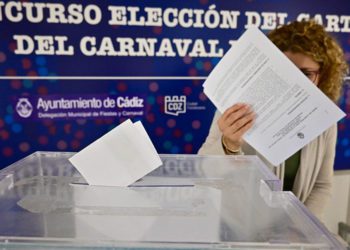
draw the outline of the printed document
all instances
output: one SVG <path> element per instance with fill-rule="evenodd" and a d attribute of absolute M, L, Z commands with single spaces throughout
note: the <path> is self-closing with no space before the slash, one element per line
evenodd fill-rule
<path fill-rule="evenodd" d="M 255 124 L 243 138 L 263 156 L 274 165 L 278 165 L 345 116 L 344 112 L 340 109 L 325 95 L 257 28 L 252 28 L 247 30 L 226 54 L 212 71 L 203 85 L 205 93 L 221 113 L 236 103 L 246 103 L 250 105 L 256 114 Z"/>
<path fill-rule="evenodd" d="M 90 185 L 113 186 L 125 187 L 135 182 L 162 164 L 162 162 L 141 122 L 132 123 L 129 119 L 124 122 L 73 156 L 69 160 L 82 175 Z"/>

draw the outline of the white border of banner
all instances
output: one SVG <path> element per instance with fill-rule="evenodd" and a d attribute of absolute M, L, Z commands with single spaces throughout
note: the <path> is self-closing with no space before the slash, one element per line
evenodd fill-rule
<path fill-rule="evenodd" d="M 0 80 L 12 80 L 16 79 L 31 80 L 87 80 L 91 79 L 100 80 L 204 80 L 208 78 L 205 76 L 190 77 L 174 76 L 120 76 L 0 76 Z"/>
<path fill-rule="evenodd" d="M 12 80 L 16 79 L 31 80 L 87 80 L 91 79 L 100 80 L 205 80 L 208 78 L 205 76 L 188 77 L 184 76 L 0 76 L 0 80 Z M 350 80 L 350 76 L 346 76 L 348 77 L 344 77 L 344 81 Z"/>

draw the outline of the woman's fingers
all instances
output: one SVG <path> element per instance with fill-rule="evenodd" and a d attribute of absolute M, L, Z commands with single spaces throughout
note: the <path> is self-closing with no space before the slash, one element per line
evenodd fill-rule
<path fill-rule="evenodd" d="M 232 123 L 231 127 L 231 131 L 238 131 L 245 127 L 247 124 L 253 121 L 255 117 L 255 113 L 251 111 L 248 113 L 246 113 L 242 116 L 237 119 L 236 119 L 234 123 Z"/>
<path fill-rule="evenodd" d="M 226 118 L 226 117 L 235 112 L 248 105 L 242 103 L 238 103 L 236 104 L 235 104 L 229 108 L 225 110 L 225 111 L 222 116 Z"/>
<path fill-rule="evenodd" d="M 232 140 L 240 140 L 241 138 L 247 130 L 249 130 L 252 126 L 253 125 L 255 116 L 254 113 L 250 113 L 250 114 L 240 119 L 235 123 L 234 124 L 223 129 L 222 132 L 223 133 L 225 137 L 227 137 Z"/>
<path fill-rule="evenodd" d="M 253 118 L 247 121 L 247 122 L 233 133 L 231 135 L 232 138 L 237 138 L 241 139 L 246 132 L 253 126 L 254 122 L 254 117 L 251 117 Z"/>
<path fill-rule="evenodd" d="M 239 148 L 241 144 L 242 138 L 245 133 L 253 126 L 255 117 L 255 113 L 250 109 L 249 105 L 245 104 L 235 104 L 224 112 L 224 114 L 220 117 L 218 121 L 218 125 L 224 137 L 225 141 L 228 145 L 226 146 L 232 146 L 232 148 Z"/>
<path fill-rule="evenodd" d="M 235 104 L 224 112 L 224 114 L 220 117 L 218 121 L 218 125 L 221 131 L 225 130 L 229 127 L 234 128 L 237 130 L 247 122 L 248 122 L 249 117 L 247 117 L 247 114 L 251 113 L 251 111 L 249 105 L 245 104 Z"/>

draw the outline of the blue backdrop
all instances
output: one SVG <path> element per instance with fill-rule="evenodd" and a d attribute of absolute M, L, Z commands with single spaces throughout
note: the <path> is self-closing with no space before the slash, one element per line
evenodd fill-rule
<path fill-rule="evenodd" d="M 350 9 L 346 0 L 325 1 L 275 0 L 218 1 L 196 0 L 175 2 L 169 1 L 90 1 L 82 2 L 71 1 L 0 1 L 0 114 L 1 168 L 37 150 L 68 151 L 78 151 L 126 119 L 141 120 L 159 153 L 196 153 L 206 137 L 215 109 L 202 92 L 202 83 L 221 57 L 248 26 L 257 26 L 267 33 L 277 25 L 305 17 L 315 18 L 325 26 L 329 32 L 337 38 L 346 53 L 347 60 L 350 61 Z M 349 115 L 339 123 L 339 137 L 335 169 L 350 169 Z M 345 112 L 350 113 L 350 90 L 346 87 L 339 105 Z"/>

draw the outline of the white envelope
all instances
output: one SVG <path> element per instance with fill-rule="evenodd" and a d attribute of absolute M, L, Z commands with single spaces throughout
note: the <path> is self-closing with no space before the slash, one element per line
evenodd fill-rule
<path fill-rule="evenodd" d="M 131 123 L 130 118 L 103 136 L 92 143 L 69 159 L 90 185 L 113 186 L 125 187 L 133 183 L 161 165 L 162 162 L 144 128 L 141 122 Z"/>

